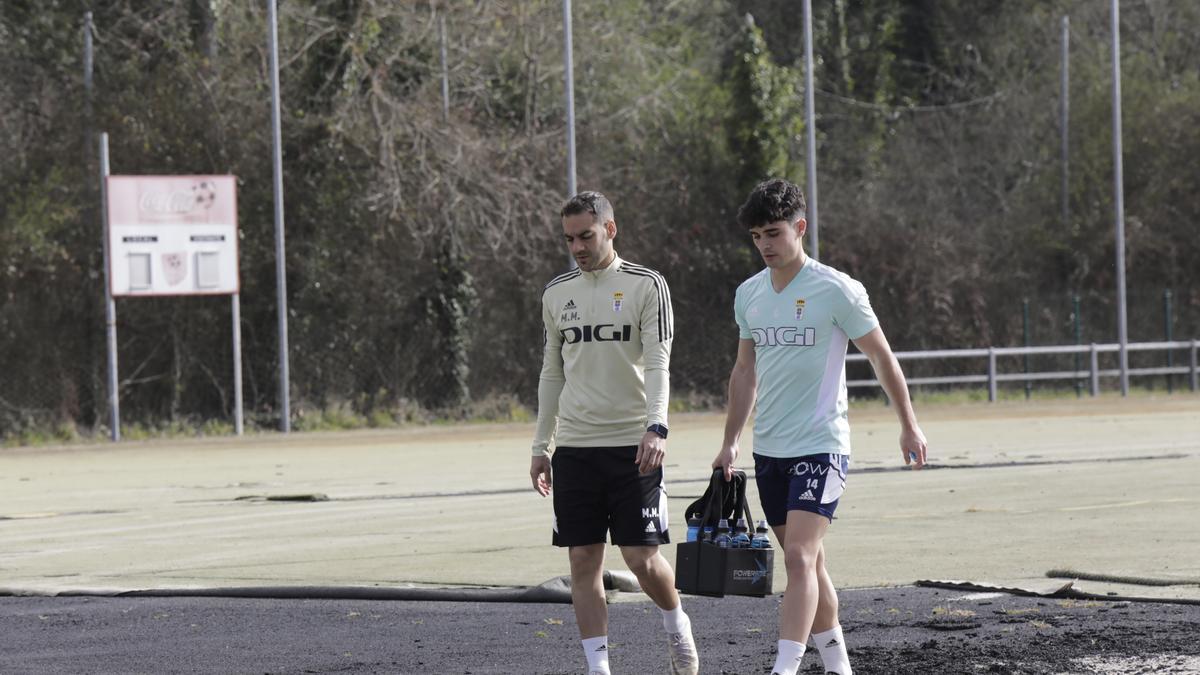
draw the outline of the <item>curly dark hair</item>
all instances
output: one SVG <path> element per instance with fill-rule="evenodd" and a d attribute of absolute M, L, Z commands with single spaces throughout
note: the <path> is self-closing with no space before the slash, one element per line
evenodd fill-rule
<path fill-rule="evenodd" d="M 784 179 L 772 178 L 758 184 L 738 210 L 737 217 L 738 223 L 747 229 L 761 226 L 780 221 L 794 222 L 805 215 L 806 203 L 802 190 L 796 185 Z"/>
<path fill-rule="evenodd" d="M 588 213 L 592 215 L 594 223 L 601 224 L 614 219 L 613 208 L 609 200 L 602 194 L 596 191 L 584 191 L 573 196 L 564 204 L 559 215 L 564 218 L 583 213 Z"/>

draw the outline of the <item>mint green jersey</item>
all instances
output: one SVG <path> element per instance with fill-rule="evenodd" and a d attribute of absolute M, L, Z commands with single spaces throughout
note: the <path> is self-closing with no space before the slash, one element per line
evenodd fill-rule
<path fill-rule="evenodd" d="M 850 442 L 845 365 L 848 341 L 866 335 L 879 325 L 862 284 L 843 273 L 809 258 L 784 290 L 776 293 L 767 268 L 743 282 L 737 289 L 734 306 L 740 337 L 755 341 L 757 392 L 753 452 L 770 457 L 794 457 L 819 453 L 850 454 Z"/>

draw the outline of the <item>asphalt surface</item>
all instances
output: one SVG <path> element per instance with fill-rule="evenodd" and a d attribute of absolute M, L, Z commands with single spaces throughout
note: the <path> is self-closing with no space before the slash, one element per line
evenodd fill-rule
<path fill-rule="evenodd" d="M 7 674 L 112 673 L 252 673 L 553 674 L 586 672 L 571 607 L 564 604 L 278 600 L 198 598 L 0 597 L 0 671 Z M 1116 601 L 1062 600 L 910 587 L 842 591 L 842 621 L 853 667 L 859 675 L 954 673 L 1046 674 L 1141 673 L 1200 673 L 1200 606 Z M 773 663 L 778 595 L 766 598 L 685 598 L 702 658 L 702 673 L 743 674 L 769 673 Z M 610 604 L 611 665 L 615 674 L 645 674 L 666 672 L 665 640 L 658 611 L 646 600 Z M 816 651 L 806 654 L 801 673 L 822 673 Z"/>

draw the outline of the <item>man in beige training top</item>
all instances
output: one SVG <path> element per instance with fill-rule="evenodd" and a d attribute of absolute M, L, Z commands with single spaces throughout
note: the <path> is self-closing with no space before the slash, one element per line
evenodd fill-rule
<path fill-rule="evenodd" d="M 543 291 L 542 308 L 545 332 L 544 358 L 538 389 L 538 414 L 530 473 L 534 489 L 543 497 L 553 492 L 553 545 L 568 548 L 574 608 L 590 675 L 608 675 L 607 614 L 602 577 L 607 532 L 646 593 L 661 610 L 667 637 L 671 673 L 698 673 L 698 658 L 688 618 L 682 609 L 670 565 L 658 551 L 658 545 L 669 543 L 667 504 L 662 465 L 666 448 L 670 350 L 674 330 L 668 285 L 656 271 L 619 259 L 612 245 L 617 232 L 611 203 L 599 192 L 581 192 L 570 199 L 561 210 L 564 238 L 578 268 L 553 279 Z"/>

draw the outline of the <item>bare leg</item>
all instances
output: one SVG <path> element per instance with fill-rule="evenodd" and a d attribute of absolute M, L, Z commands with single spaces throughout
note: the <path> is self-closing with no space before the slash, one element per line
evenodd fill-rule
<path fill-rule="evenodd" d="M 786 528 L 786 523 L 783 525 L 775 526 L 771 526 L 771 528 L 774 533 L 778 547 L 782 550 L 785 542 Z"/>
<path fill-rule="evenodd" d="M 786 526 L 787 536 L 782 545 L 784 551 L 787 574 L 787 586 L 781 606 L 780 619 L 780 638 L 801 643 L 806 641 L 810 633 L 816 616 L 820 590 L 818 563 L 822 547 L 822 540 L 830 522 L 824 517 L 806 511 L 789 511 Z"/>
<path fill-rule="evenodd" d="M 817 608 L 811 632 L 820 633 L 831 629 L 839 624 L 838 612 L 839 606 L 836 590 L 825 566 L 825 551 L 822 543 L 818 555 L 817 566 L 819 593 Z"/>
<path fill-rule="evenodd" d="M 839 625 L 839 605 L 836 590 L 826 568 L 824 547 L 822 542 L 818 555 L 817 567 L 819 592 L 817 609 L 811 632 L 823 632 Z M 783 549 L 786 539 L 787 525 L 780 526 L 772 526 L 779 548 Z"/>
<path fill-rule="evenodd" d="M 674 586 L 674 573 L 669 563 L 659 552 L 657 546 L 624 546 L 620 547 L 625 562 L 638 579 L 643 590 L 663 612 L 663 624 L 668 636 L 669 672 L 673 675 L 698 675 L 699 659 L 689 622 L 682 610 L 679 596 Z"/>
<path fill-rule="evenodd" d="M 674 573 L 669 563 L 659 552 L 657 546 L 621 546 L 620 550 L 627 565 L 637 578 L 643 590 L 660 609 L 671 610 L 680 606 L 680 600 L 674 585 Z"/>
<path fill-rule="evenodd" d="M 572 601 L 581 638 L 585 639 L 607 635 L 607 607 L 604 594 L 602 572 L 605 552 L 603 543 L 583 546 L 569 547 Z"/>

